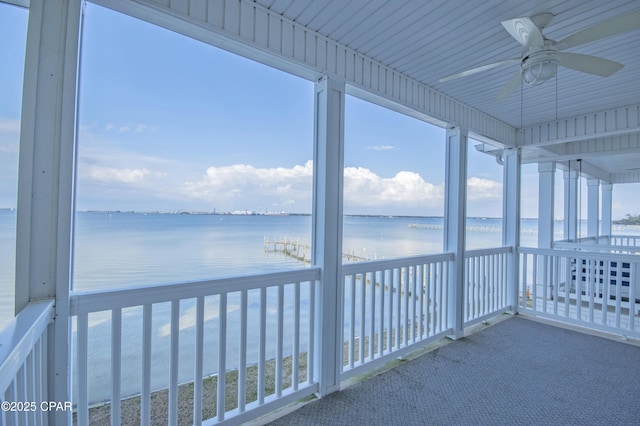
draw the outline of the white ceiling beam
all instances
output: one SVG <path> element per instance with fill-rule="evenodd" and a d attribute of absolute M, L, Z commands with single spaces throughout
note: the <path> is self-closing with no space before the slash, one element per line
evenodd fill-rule
<path fill-rule="evenodd" d="M 522 147 L 555 145 L 594 139 L 640 134 L 640 104 L 629 106 L 582 115 L 524 128 L 523 132 L 519 135 L 518 146 Z"/>
<path fill-rule="evenodd" d="M 622 136 L 599 138 L 549 146 L 539 146 L 541 145 L 528 146 L 522 150 L 527 153 L 526 157 L 528 162 L 535 162 L 536 159 L 546 159 L 552 157 L 560 161 L 564 161 L 577 158 L 600 157 L 604 155 L 619 155 L 640 154 L 640 134 L 636 133 Z"/>

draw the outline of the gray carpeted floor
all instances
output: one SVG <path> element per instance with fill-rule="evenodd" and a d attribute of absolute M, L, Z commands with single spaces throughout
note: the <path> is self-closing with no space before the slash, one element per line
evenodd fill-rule
<path fill-rule="evenodd" d="M 560 328 L 521 318 L 514 317 L 458 341 L 451 343 L 379 375 L 308 404 L 270 424 L 277 425 L 516 425 L 640 425 L 640 347 Z"/>

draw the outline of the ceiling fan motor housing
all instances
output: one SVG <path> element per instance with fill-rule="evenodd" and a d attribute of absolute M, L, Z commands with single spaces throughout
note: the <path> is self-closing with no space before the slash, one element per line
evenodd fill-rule
<path fill-rule="evenodd" d="M 558 49 L 546 43 L 544 47 L 531 47 L 525 54 L 521 62 L 521 66 L 522 78 L 525 83 L 529 85 L 538 85 L 552 78 L 556 75 L 558 65 L 560 61 L 560 55 Z"/>

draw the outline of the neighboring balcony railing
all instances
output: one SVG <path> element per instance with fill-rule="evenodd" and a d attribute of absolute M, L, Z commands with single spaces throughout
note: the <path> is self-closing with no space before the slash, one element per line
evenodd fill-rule
<path fill-rule="evenodd" d="M 627 254 L 640 254 L 640 236 L 626 235 L 613 235 L 611 236 L 589 237 L 580 238 L 576 240 L 567 240 L 557 241 L 553 243 L 553 248 L 560 249 L 567 249 L 587 251 L 592 251 L 616 253 Z"/>
<path fill-rule="evenodd" d="M 635 235 L 612 235 L 610 238 L 610 244 L 616 246 L 640 247 L 640 236 Z"/>
<path fill-rule="evenodd" d="M 313 394 L 317 389 L 313 376 L 314 332 L 315 328 L 314 299 L 320 273 L 318 267 L 303 270 L 217 280 L 73 294 L 71 298 L 71 314 L 76 317 L 77 341 L 76 365 L 77 425 L 89 425 L 92 381 L 101 380 L 108 391 L 106 401 L 110 402 L 111 424 L 119 424 L 124 396 L 131 397 L 131 390 L 123 391 L 124 382 L 138 381 L 132 389 L 138 389 L 134 409 L 140 411 L 133 417 L 141 424 L 150 424 L 153 405 L 154 383 L 160 374 L 168 382 L 168 389 L 157 398 L 165 398 L 168 409 L 161 421 L 177 425 L 180 410 L 180 421 L 198 424 L 209 418 L 211 424 L 229 420 L 238 423 L 257 417 L 286 404 Z M 192 413 L 188 419 L 184 419 L 185 406 Z"/>
<path fill-rule="evenodd" d="M 0 333 L 0 399 L 2 406 L 0 413 L 0 425 L 32 425 L 47 424 L 48 407 L 41 404 L 46 404 L 53 399 L 48 397 L 47 351 L 48 335 L 48 329 L 53 320 L 53 300 L 29 303 Z"/>
<path fill-rule="evenodd" d="M 576 250 L 560 250 L 525 248 L 520 248 L 519 310 L 562 321 L 624 335 L 640 336 L 640 321 L 638 317 L 638 308 L 640 301 L 640 281 L 638 276 L 640 256 L 616 253 Z"/>

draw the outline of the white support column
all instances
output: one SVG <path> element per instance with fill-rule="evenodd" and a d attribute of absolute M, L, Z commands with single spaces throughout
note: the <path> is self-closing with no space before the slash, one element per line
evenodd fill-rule
<path fill-rule="evenodd" d="M 454 253 L 454 261 L 449 270 L 449 298 L 448 315 L 449 325 L 453 330 L 452 339 L 463 338 L 464 316 L 464 269 L 466 210 L 467 151 L 468 147 L 468 130 L 460 127 L 454 127 L 447 130 L 445 185 L 444 240 L 444 251 Z"/>
<path fill-rule="evenodd" d="M 73 188 L 75 160 L 75 118 L 81 11 L 81 0 L 31 0 L 28 25 L 21 125 L 18 195 L 15 310 L 19 313 L 30 301 L 55 298 L 55 323 L 50 327 L 48 343 L 48 399 L 62 402 L 71 401 L 70 370 L 71 330 L 68 312 L 69 306 L 71 251 L 71 234 L 73 226 Z M 49 424 L 71 424 L 71 413 L 66 411 L 50 411 Z"/>
<path fill-rule="evenodd" d="M 612 198 L 613 184 L 601 184 L 602 196 L 602 211 L 601 235 L 608 236 L 610 239 L 612 232 Z"/>
<path fill-rule="evenodd" d="M 576 240 L 577 236 L 577 218 L 578 182 L 578 170 L 569 170 L 564 172 L 563 176 L 564 178 L 564 240 Z"/>
<path fill-rule="evenodd" d="M 511 306 L 513 312 L 517 312 L 519 280 L 518 273 L 519 256 L 517 250 L 519 245 L 520 233 L 520 175 L 520 153 L 518 149 L 510 149 L 503 152 L 503 162 L 504 166 L 503 173 L 503 246 L 509 246 L 513 248 L 507 268 L 507 298 L 508 302 Z"/>
<path fill-rule="evenodd" d="M 321 283 L 316 292 L 316 319 L 314 372 L 319 383 L 319 392 L 321 396 L 339 390 L 340 380 L 340 368 L 342 360 L 342 290 L 341 273 L 344 155 L 344 102 L 345 90 L 344 83 L 325 77 L 315 85 L 314 181 L 313 190 L 313 228 L 312 233 L 313 265 L 322 268 Z"/>
<path fill-rule="evenodd" d="M 596 178 L 588 178 L 587 181 L 588 197 L 587 228 L 588 232 L 587 236 L 589 237 L 598 238 L 599 234 L 598 230 L 599 226 L 599 208 L 600 202 L 599 198 L 600 194 L 600 180 Z"/>
<path fill-rule="evenodd" d="M 539 181 L 539 192 L 538 215 L 538 248 L 551 248 L 554 238 L 554 203 L 555 181 L 555 163 L 538 163 Z"/>

